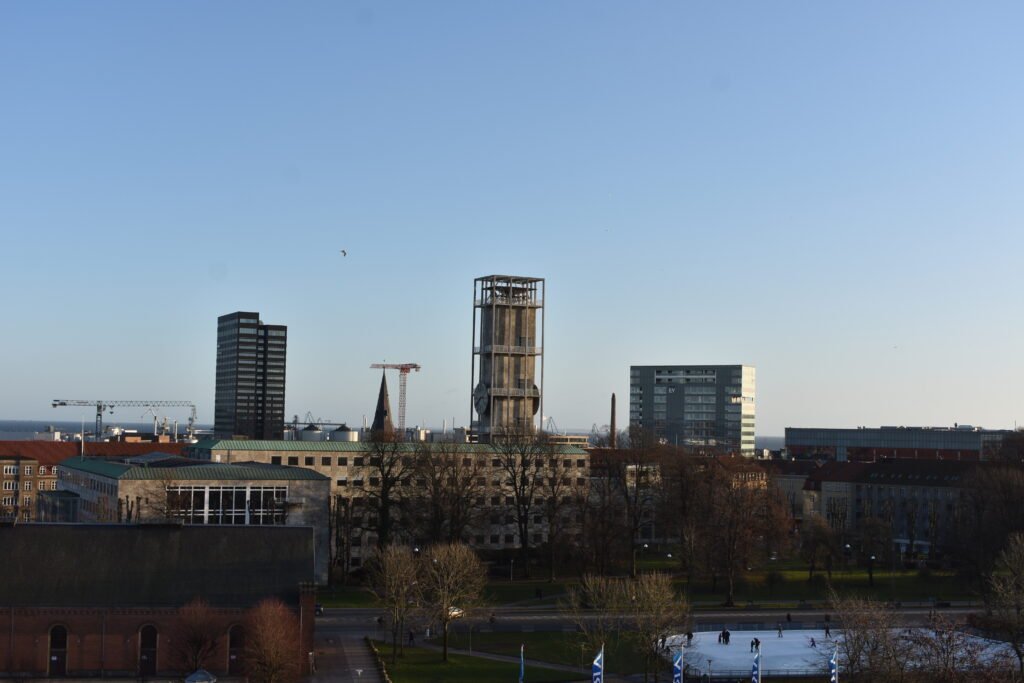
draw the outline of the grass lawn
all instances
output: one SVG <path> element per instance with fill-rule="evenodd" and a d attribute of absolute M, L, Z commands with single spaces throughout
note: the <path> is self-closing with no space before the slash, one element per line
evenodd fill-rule
<path fill-rule="evenodd" d="M 922 601 L 934 598 L 941 600 L 965 600 L 978 599 L 978 595 L 952 572 L 935 572 L 923 576 L 915 571 L 874 571 L 874 587 L 870 586 L 866 569 L 847 571 L 833 571 L 831 583 L 840 594 L 852 594 L 884 601 L 894 599 L 900 601 Z M 778 581 L 770 586 L 765 572 L 752 572 L 736 583 L 736 603 L 741 605 L 749 601 L 757 603 L 778 603 L 802 601 L 822 601 L 829 597 L 825 572 L 816 573 L 814 581 L 808 582 L 806 570 L 789 569 L 777 572 Z M 719 592 L 712 593 L 708 583 L 694 583 L 689 597 L 695 601 L 715 601 L 724 599 L 724 582 L 719 581 Z M 681 580 L 676 586 L 681 590 L 686 586 Z"/>
<path fill-rule="evenodd" d="M 489 633 L 472 633 L 472 650 L 518 657 L 520 645 L 525 645 L 526 658 L 578 667 L 587 666 L 597 653 L 581 647 L 581 638 L 575 633 L 550 632 L 514 633 L 493 632 Z M 619 674 L 643 672 L 643 661 L 641 656 L 627 641 L 614 637 L 605 646 L 608 671 Z M 460 649 L 469 649 L 469 634 L 463 630 L 449 634 L 449 646 Z"/>
<path fill-rule="evenodd" d="M 516 663 L 499 662 L 473 657 L 449 654 L 449 663 L 442 663 L 440 652 L 414 647 L 405 647 L 405 656 L 399 659 L 397 665 L 392 665 L 386 656 L 387 649 L 383 643 L 377 642 L 377 647 L 381 650 L 390 677 L 394 683 L 478 683 L 486 681 L 518 681 L 519 668 Z M 527 666 L 525 679 L 531 683 L 564 683 L 589 680 L 589 677 L 548 669 Z M 519 655 L 517 645 L 515 655 Z"/>
<path fill-rule="evenodd" d="M 500 581 L 492 581 L 487 584 L 484 593 L 484 599 L 488 604 L 499 605 L 512 603 L 525 602 L 526 606 L 533 605 L 551 604 L 556 601 L 554 596 L 560 596 L 566 592 L 567 586 L 576 583 L 563 581 L 549 582 L 545 580 L 517 580 L 516 582 Z M 537 590 L 541 591 L 542 597 L 537 599 Z"/>
<path fill-rule="evenodd" d="M 358 586 L 337 585 L 319 589 L 317 595 L 317 602 L 325 607 L 340 607 L 363 608 L 380 606 L 380 602 L 374 594 L 364 587 Z"/>

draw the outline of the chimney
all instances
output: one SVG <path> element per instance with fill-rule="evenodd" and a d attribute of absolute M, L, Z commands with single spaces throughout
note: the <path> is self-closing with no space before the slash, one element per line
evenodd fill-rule
<path fill-rule="evenodd" d="M 614 391 L 611 396 L 611 413 L 610 424 L 609 445 L 612 449 L 616 448 L 617 435 L 616 426 L 616 397 Z"/>

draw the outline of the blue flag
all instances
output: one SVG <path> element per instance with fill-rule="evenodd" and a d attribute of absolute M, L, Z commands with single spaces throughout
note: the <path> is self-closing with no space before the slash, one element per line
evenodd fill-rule
<path fill-rule="evenodd" d="M 682 646 L 680 646 L 680 650 L 674 655 L 673 666 L 673 674 L 672 683 L 682 683 L 683 667 L 683 653 Z"/>
<path fill-rule="evenodd" d="M 752 670 L 751 683 L 761 683 L 760 664 L 760 652 L 758 651 L 755 655 Z"/>
<path fill-rule="evenodd" d="M 829 683 L 838 683 L 839 679 L 838 660 L 837 662 L 838 647 L 834 651 L 832 656 L 829 661 Z"/>
<path fill-rule="evenodd" d="M 525 666 L 524 651 L 525 645 L 521 643 L 520 662 L 520 666 L 519 683 L 524 683 L 525 679 Z"/>
<path fill-rule="evenodd" d="M 593 661 L 592 668 L 592 683 L 604 683 L 604 678 L 603 674 L 604 670 L 604 647 L 603 644 L 600 651 Z"/>

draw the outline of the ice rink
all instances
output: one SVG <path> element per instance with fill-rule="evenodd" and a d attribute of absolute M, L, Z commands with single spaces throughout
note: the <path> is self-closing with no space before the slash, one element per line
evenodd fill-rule
<path fill-rule="evenodd" d="M 750 649 L 752 638 L 760 639 L 761 664 L 762 676 L 766 678 L 773 675 L 806 675 L 826 672 L 828 660 L 836 646 L 835 641 L 826 639 L 824 630 L 792 630 L 783 632 L 783 637 L 779 639 L 777 630 L 732 631 L 730 645 L 718 644 L 718 632 L 696 632 L 691 645 L 684 648 L 684 662 L 689 672 L 705 674 L 710 670 L 712 677 L 733 677 L 750 676 L 755 654 Z M 687 641 L 684 636 L 670 636 L 665 643 L 667 647 L 674 650 Z M 817 647 L 810 647 L 812 637 Z"/>

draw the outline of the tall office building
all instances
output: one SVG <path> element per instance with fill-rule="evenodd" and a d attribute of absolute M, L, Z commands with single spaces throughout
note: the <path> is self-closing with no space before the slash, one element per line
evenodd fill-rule
<path fill-rule="evenodd" d="M 236 312 L 218 317 L 218 332 L 214 431 L 218 438 L 242 437 L 251 439 L 272 440 L 282 439 L 284 423 L 287 327 L 282 325 L 264 325 L 257 312 Z"/>
<path fill-rule="evenodd" d="M 543 388 L 543 329 L 544 279 L 504 275 L 491 275 L 474 279 L 474 304 L 471 385 L 471 423 L 479 441 L 488 442 L 493 434 L 499 434 L 507 430 L 522 433 L 537 429 L 536 416 L 542 412 Z M 540 371 L 538 384 L 538 358 Z"/>
<path fill-rule="evenodd" d="M 754 455 L 755 419 L 755 368 L 743 365 L 687 365 L 683 366 L 630 366 L 630 424 L 672 445 L 715 447 L 748 455 Z"/>

